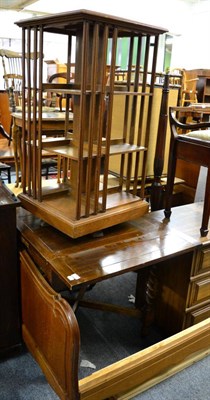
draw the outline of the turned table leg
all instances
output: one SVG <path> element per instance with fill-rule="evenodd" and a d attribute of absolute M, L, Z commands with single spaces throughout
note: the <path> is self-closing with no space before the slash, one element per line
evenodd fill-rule
<path fill-rule="evenodd" d="M 138 271 L 137 283 L 136 290 L 136 307 L 141 310 L 142 316 L 141 315 L 142 322 L 141 335 L 144 336 L 148 335 L 150 327 L 154 321 L 155 317 L 155 302 L 157 297 L 158 291 L 158 280 L 156 272 L 157 268 L 155 265 L 147 269 L 143 269 Z"/>
<path fill-rule="evenodd" d="M 16 182 L 15 186 L 18 187 L 19 185 L 19 170 L 21 173 L 22 157 L 21 142 L 22 132 L 20 128 L 16 125 L 13 122 L 12 131 L 13 144 L 14 158 L 15 168 L 16 178 Z"/>

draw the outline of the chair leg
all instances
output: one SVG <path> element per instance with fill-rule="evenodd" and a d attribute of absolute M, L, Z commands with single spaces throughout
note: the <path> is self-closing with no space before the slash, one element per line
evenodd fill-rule
<path fill-rule="evenodd" d="M 11 183 L 11 173 L 9 168 L 8 171 L 8 183 Z"/>
<path fill-rule="evenodd" d="M 209 218 L 210 212 L 210 169 L 208 169 L 207 177 L 206 182 L 205 194 L 203 210 L 202 222 L 200 230 L 202 238 L 203 237 L 207 236 L 209 230 L 208 229 Z"/>
<path fill-rule="evenodd" d="M 177 157 L 173 156 L 173 151 L 170 147 L 170 153 L 168 165 L 167 180 L 166 192 L 165 197 L 165 208 L 164 213 L 166 218 L 169 219 L 171 214 L 171 207 L 173 191 L 175 175 L 176 167 L 176 158 Z"/>

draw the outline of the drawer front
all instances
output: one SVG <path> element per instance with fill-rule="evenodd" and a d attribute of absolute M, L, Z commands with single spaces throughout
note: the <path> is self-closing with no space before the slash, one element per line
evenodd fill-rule
<path fill-rule="evenodd" d="M 199 250 L 199 254 L 197 258 L 196 266 L 195 270 L 195 274 L 199 274 L 204 273 L 210 271 L 210 247 L 204 247 L 200 252 Z"/>
<path fill-rule="evenodd" d="M 198 323 L 210 317 L 210 304 L 206 305 L 206 306 L 190 312 L 186 314 L 185 322 L 183 328 L 184 329 L 185 329 Z"/>
<path fill-rule="evenodd" d="M 203 278 L 199 280 L 197 280 L 191 283 L 191 294 L 190 298 L 189 307 L 193 306 L 204 301 L 210 300 L 210 275 L 209 277 Z"/>

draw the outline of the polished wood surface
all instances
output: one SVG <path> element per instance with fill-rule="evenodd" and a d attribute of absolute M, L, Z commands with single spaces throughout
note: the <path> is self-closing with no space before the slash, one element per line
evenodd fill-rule
<path fill-rule="evenodd" d="M 47 269 L 55 272 L 65 283 L 71 289 L 84 285 L 94 283 L 132 270 L 136 270 L 142 267 L 149 266 L 168 258 L 188 251 L 189 252 L 200 246 L 199 234 L 192 236 L 192 231 L 194 222 L 194 218 L 200 216 L 200 208 L 195 206 L 187 209 L 181 207 L 173 209 L 174 217 L 169 221 L 164 218 L 163 211 L 151 213 L 135 221 L 117 225 L 109 229 L 105 229 L 99 234 L 88 235 L 77 239 L 72 239 L 58 231 L 48 224 L 44 224 L 30 213 L 23 209 L 18 210 L 18 228 L 21 233 L 22 241 L 27 240 L 28 251 L 31 252 L 35 258 L 39 253 L 43 261 L 42 264 L 43 269 L 47 261 Z M 187 219 L 188 223 L 186 233 L 185 230 L 183 220 Z M 70 276 L 77 274 L 77 279 L 70 280 Z M 180 230 L 180 225 L 184 227 Z M 33 249 L 36 250 L 34 254 Z"/>
<path fill-rule="evenodd" d="M 170 222 L 164 218 L 163 210 L 151 213 L 133 222 L 129 222 L 104 230 L 98 235 L 89 235 L 76 239 L 71 239 L 49 225 L 44 223 L 25 210 L 20 209 L 18 215 L 18 226 L 23 244 L 50 284 L 58 291 L 68 288 L 72 291 L 79 290 L 74 300 L 74 308 L 76 309 L 88 286 L 109 278 L 132 271 L 138 271 L 135 308 L 139 310 L 144 310 L 143 314 L 135 314 L 143 318 L 143 325 L 142 334 L 146 334 L 149 326 L 155 318 L 157 324 L 171 334 L 183 329 L 186 325 L 186 308 L 192 303 L 187 304 L 188 293 L 194 260 L 203 245 L 209 245 L 208 236 L 203 243 L 196 228 L 199 223 L 202 208 L 201 204 L 173 208 L 174 215 Z M 158 292 L 155 291 L 154 282 L 157 282 Z M 204 300 L 201 293 L 202 305 Z"/>

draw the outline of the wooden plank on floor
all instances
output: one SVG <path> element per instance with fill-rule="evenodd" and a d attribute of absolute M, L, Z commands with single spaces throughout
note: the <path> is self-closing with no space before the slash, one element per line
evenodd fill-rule
<path fill-rule="evenodd" d="M 150 347 L 94 373 L 90 376 L 79 381 L 79 389 L 81 396 L 81 400 L 98 400 L 108 398 L 123 399 L 123 400 L 131 398 L 152 386 L 160 382 L 204 357 L 210 353 L 210 317 L 204 321 L 156 344 Z"/>

